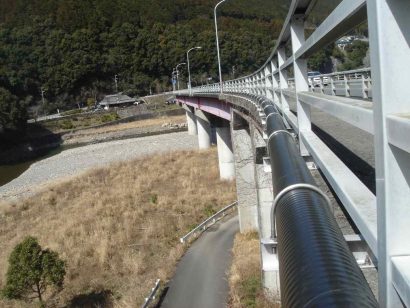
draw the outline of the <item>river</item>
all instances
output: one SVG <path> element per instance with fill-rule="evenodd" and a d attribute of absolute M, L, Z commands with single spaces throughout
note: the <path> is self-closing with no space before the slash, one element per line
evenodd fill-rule
<path fill-rule="evenodd" d="M 55 155 L 60 153 L 65 150 L 76 147 L 77 146 L 59 146 L 59 147 L 51 150 L 46 154 L 35 159 L 26 161 L 20 163 L 7 165 L 0 165 L 0 187 L 10 182 L 21 175 L 23 173 L 34 163 L 44 159 Z"/>

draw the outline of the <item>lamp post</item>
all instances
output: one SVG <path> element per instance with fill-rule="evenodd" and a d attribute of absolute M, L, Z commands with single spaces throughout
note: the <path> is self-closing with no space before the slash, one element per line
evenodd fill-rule
<path fill-rule="evenodd" d="M 186 63 L 179 63 L 176 67 L 176 71 L 177 83 L 177 87 L 178 91 L 180 90 L 179 81 L 179 74 L 178 67 L 181 65 L 186 65 Z"/>
<path fill-rule="evenodd" d="M 216 35 L 216 44 L 217 48 L 218 64 L 219 70 L 220 88 L 220 92 L 222 95 L 223 91 L 223 85 L 221 67 L 220 53 L 219 46 L 218 32 L 217 23 L 217 9 L 219 5 L 226 1 L 227 0 L 223 0 L 219 2 L 215 5 L 214 12 L 215 27 Z"/>
<path fill-rule="evenodd" d="M 191 84 L 190 67 L 189 56 L 189 52 L 193 50 L 201 49 L 203 47 L 197 46 L 192 48 L 187 51 L 187 59 L 188 75 L 188 82 L 189 94 L 192 95 Z"/>

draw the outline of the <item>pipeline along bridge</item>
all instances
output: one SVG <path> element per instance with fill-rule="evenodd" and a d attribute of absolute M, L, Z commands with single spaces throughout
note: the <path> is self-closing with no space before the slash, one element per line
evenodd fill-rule
<path fill-rule="evenodd" d="M 410 2 L 398 0 L 343 0 L 309 37 L 305 37 L 305 20 L 316 1 L 310 0 L 292 0 L 283 28 L 270 56 L 262 67 L 251 75 L 223 82 L 164 94 L 174 95 L 178 103 L 185 108 L 190 134 L 198 135 L 199 148 L 208 148 L 216 138 L 221 179 L 236 179 L 238 195 L 238 213 L 241 231 L 254 230 L 259 231 L 262 260 L 262 281 L 266 292 L 280 300 L 283 307 L 410 307 L 410 164 Z M 323 75 L 310 83 L 307 74 L 307 58 L 367 20 L 369 28 L 371 68 Z M 337 199 L 340 207 L 352 226 L 350 234 L 342 233 L 329 199 L 332 193 Z M 376 289 L 372 291 L 363 273 L 363 268 L 373 268 L 376 274 Z M 312 173 L 317 168 L 331 189 L 330 193 L 319 187 Z"/>

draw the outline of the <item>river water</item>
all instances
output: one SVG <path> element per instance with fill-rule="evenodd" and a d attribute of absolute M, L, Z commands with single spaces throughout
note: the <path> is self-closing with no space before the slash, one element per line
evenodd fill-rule
<path fill-rule="evenodd" d="M 0 187 L 8 183 L 19 176 L 23 173 L 34 163 L 44 159 L 55 155 L 60 153 L 65 150 L 76 147 L 77 146 L 61 146 L 52 150 L 51 150 L 46 154 L 35 159 L 27 161 L 21 163 L 6 165 L 0 165 Z"/>

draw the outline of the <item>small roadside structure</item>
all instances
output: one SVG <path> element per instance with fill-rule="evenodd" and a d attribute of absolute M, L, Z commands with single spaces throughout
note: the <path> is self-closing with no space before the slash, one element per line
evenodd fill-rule
<path fill-rule="evenodd" d="M 120 93 L 117 94 L 105 96 L 103 100 L 99 102 L 99 105 L 103 107 L 104 109 L 108 109 L 111 107 L 123 107 L 133 105 L 136 101 L 136 99 L 130 97 L 124 94 Z"/>

